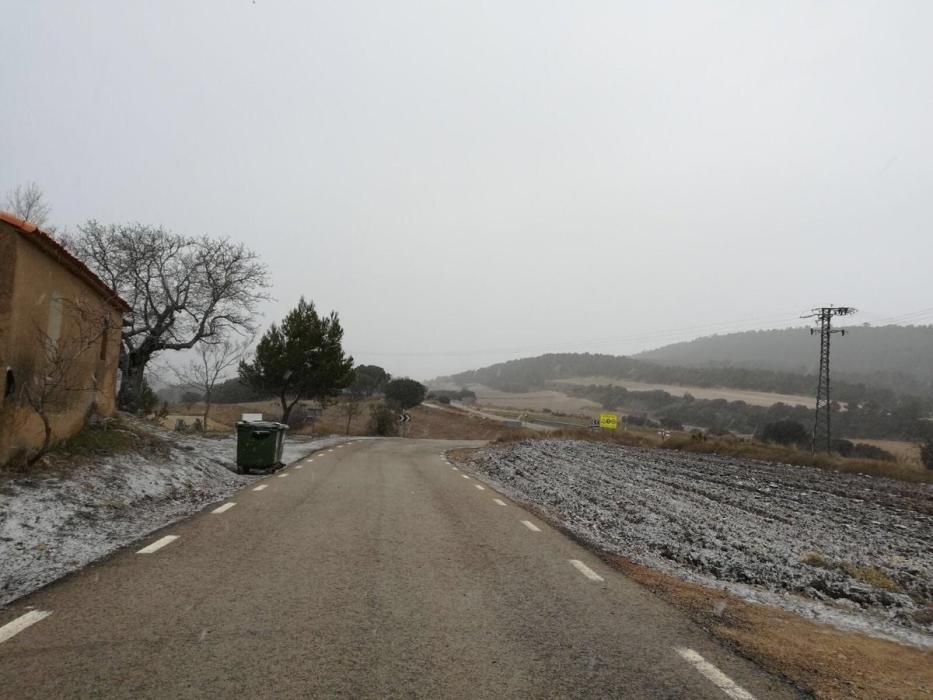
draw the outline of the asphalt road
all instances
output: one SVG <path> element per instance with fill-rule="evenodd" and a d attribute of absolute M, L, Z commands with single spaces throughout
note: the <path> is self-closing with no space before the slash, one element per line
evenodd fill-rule
<path fill-rule="evenodd" d="M 221 502 L 0 611 L 0 670 L 0 698 L 415 697 L 502 697 L 763 698 L 796 697 L 794 690 L 723 647 L 672 608 L 484 484 L 447 463 L 442 451 L 464 444 L 438 441 L 363 440 L 307 458 Z M 136 553 L 166 536 L 178 537 L 149 554 Z M 225 503 L 236 503 L 222 512 L 211 512 Z"/>

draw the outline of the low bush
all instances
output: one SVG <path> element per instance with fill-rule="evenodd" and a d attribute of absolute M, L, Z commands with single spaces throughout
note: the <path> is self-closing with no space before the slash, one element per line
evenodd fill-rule
<path fill-rule="evenodd" d="M 384 403 L 375 404 L 370 407 L 370 419 L 368 427 L 369 434 L 383 436 L 397 436 L 398 432 L 398 420 L 396 412 L 391 407 Z"/>

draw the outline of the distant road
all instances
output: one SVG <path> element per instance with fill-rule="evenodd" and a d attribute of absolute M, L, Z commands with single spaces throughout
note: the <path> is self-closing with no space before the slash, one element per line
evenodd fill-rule
<path fill-rule="evenodd" d="M 504 697 L 761 698 L 796 697 L 793 690 L 719 644 L 675 610 L 482 482 L 447 463 L 442 452 L 465 443 L 405 440 L 364 440 L 317 454 L 246 488 L 235 496 L 0 611 L 0 696 L 11 698 L 267 698 L 346 697 L 500 698 Z"/>
<path fill-rule="evenodd" d="M 451 402 L 455 409 L 448 408 L 441 405 L 426 403 L 420 404 L 428 408 L 456 413 L 465 412 L 483 418 L 503 423 L 516 423 L 517 419 L 503 416 L 493 413 L 474 408 L 460 402 Z M 558 430 L 565 426 L 555 426 L 537 422 L 521 421 L 521 427 L 537 431 L 541 431 L 548 432 Z"/>

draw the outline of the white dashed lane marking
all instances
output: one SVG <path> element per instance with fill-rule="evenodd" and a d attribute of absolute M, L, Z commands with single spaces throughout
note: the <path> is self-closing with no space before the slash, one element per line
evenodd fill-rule
<path fill-rule="evenodd" d="M 178 539 L 178 536 L 171 535 L 167 535 L 154 542 L 138 551 L 137 554 L 150 554 L 155 552 Z"/>
<path fill-rule="evenodd" d="M 473 485 L 479 490 L 485 490 L 485 487 L 482 486 L 478 484 Z"/>
<path fill-rule="evenodd" d="M 463 476 L 462 474 L 462 478 L 466 479 L 470 479 L 470 477 L 469 476 L 464 474 Z"/>
<path fill-rule="evenodd" d="M 296 464 L 295 469 L 300 469 L 305 465 L 297 465 Z"/>
<path fill-rule="evenodd" d="M 501 506 L 508 506 L 506 505 L 508 504 L 500 499 L 496 498 L 492 500 L 497 504 Z"/>
<path fill-rule="evenodd" d="M 287 473 L 282 473 L 278 475 L 278 478 L 284 478 L 290 475 Z"/>
<path fill-rule="evenodd" d="M 253 491 L 261 491 L 267 488 L 269 486 L 266 484 L 261 484 L 253 489 Z"/>
<path fill-rule="evenodd" d="M 210 512 L 213 514 L 220 514 L 225 512 L 233 508 L 236 504 L 235 502 L 231 502 L 223 505 Z"/>
<path fill-rule="evenodd" d="M 589 579 L 595 581 L 603 581 L 604 579 L 585 564 L 578 560 L 569 560 L 569 563 L 581 573 Z"/>
<path fill-rule="evenodd" d="M 0 627 L 0 643 L 5 642 L 20 632 L 32 625 L 51 615 L 50 611 L 33 610 L 23 615 Z"/>
<path fill-rule="evenodd" d="M 458 468 L 456 467 L 452 467 L 453 472 L 454 471 L 458 471 Z"/>
<path fill-rule="evenodd" d="M 540 528 L 539 528 L 531 522 L 526 520 L 522 520 L 521 523 L 527 528 L 533 532 L 540 532 Z"/>
<path fill-rule="evenodd" d="M 755 700 L 754 696 L 737 684 L 725 674 L 694 650 L 687 648 L 675 648 L 676 652 L 699 672 L 729 697 L 735 700 Z"/>

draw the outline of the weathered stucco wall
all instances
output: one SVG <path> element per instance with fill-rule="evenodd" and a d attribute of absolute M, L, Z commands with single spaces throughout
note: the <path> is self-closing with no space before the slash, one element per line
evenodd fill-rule
<path fill-rule="evenodd" d="M 49 254 L 5 222 L 0 221 L 0 366 L 5 371 L 0 380 L 4 394 L 0 408 L 0 464 L 7 462 L 15 452 L 42 445 L 44 434 L 42 421 L 26 400 L 27 387 L 36 387 L 36 377 L 48 376 L 47 369 L 55 358 L 67 368 L 66 379 L 57 391 L 49 392 L 49 415 L 54 439 L 60 439 L 73 435 L 81 429 L 90 412 L 109 416 L 115 411 L 115 392 L 122 314 L 103 299 L 97 291 Z M 13 386 L 9 387 L 8 367 L 12 372 Z"/>

